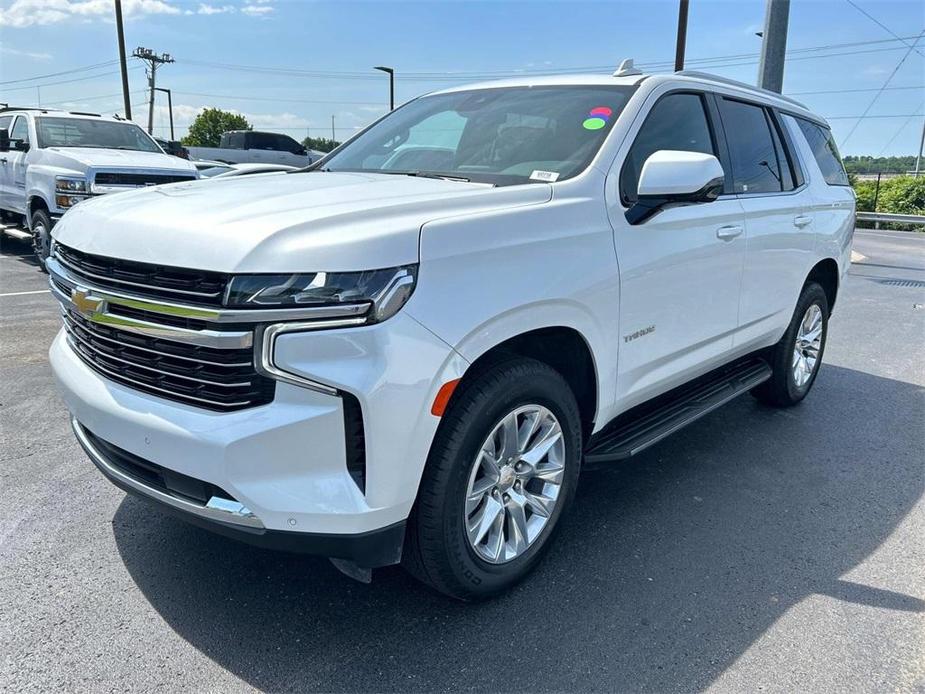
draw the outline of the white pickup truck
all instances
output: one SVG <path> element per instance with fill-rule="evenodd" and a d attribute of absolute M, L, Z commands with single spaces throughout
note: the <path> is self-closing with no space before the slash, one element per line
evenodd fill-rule
<path fill-rule="evenodd" d="M 191 159 L 214 161 L 231 164 L 240 163 L 263 163 L 282 164 L 301 167 L 307 166 L 318 160 L 323 155 L 308 150 L 300 143 L 288 135 L 266 132 L 241 130 L 224 132 L 221 137 L 219 147 L 187 147 Z"/>
<path fill-rule="evenodd" d="M 793 406 L 809 394 L 822 363 L 829 319 L 850 261 L 856 202 L 826 122 L 792 99 L 704 74 L 644 75 L 626 68 L 617 74 L 539 77 L 453 88 L 414 99 L 351 139 L 312 170 L 175 185 L 81 204 L 58 225 L 49 266 L 52 290 L 64 309 L 64 328 L 51 346 L 50 361 L 71 415 L 75 435 L 101 473 L 118 486 L 212 530 L 265 546 L 296 549 L 332 557 L 341 569 L 367 580 L 373 567 L 401 562 L 419 579 L 458 599 L 480 599 L 510 587 L 537 565 L 574 497 L 580 469 L 625 460 L 744 392 L 775 408 Z M 747 460 L 749 432 L 728 430 L 716 447 L 737 447 Z"/>
<path fill-rule="evenodd" d="M 38 109 L 7 108 L 0 110 L 0 211 L 3 217 L 0 230 L 9 237 L 32 241 L 39 264 L 43 267 L 49 252 L 51 229 L 65 212 L 88 197 L 164 183 L 187 181 L 199 178 L 196 168 L 188 162 L 166 154 L 141 128 L 132 122 L 90 114 Z"/>

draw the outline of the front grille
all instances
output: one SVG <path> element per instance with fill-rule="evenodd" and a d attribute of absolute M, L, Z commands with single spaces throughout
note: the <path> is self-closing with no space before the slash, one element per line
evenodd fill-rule
<path fill-rule="evenodd" d="M 273 400 L 276 382 L 258 374 L 253 366 L 253 349 L 216 349 L 142 335 L 87 320 L 73 310 L 65 309 L 63 313 L 70 344 L 84 362 L 109 379 L 138 390 L 197 407 L 224 412 L 265 404 Z"/>
<path fill-rule="evenodd" d="M 57 243 L 55 251 L 57 258 L 78 279 L 82 278 L 90 285 L 185 303 L 220 306 L 229 276 L 223 273 L 159 265 L 104 257 L 87 253 Z"/>
<path fill-rule="evenodd" d="M 183 498 L 198 504 L 204 506 L 214 497 L 235 501 L 234 497 L 216 485 L 170 470 L 118 447 L 100 438 L 84 428 L 83 433 L 94 447 L 104 456 L 107 463 L 121 472 L 146 486 L 171 495 Z"/>
<path fill-rule="evenodd" d="M 113 185 L 136 186 L 154 185 L 187 181 L 195 180 L 195 176 L 191 174 L 172 174 L 138 173 L 98 172 L 94 178 L 94 182 L 99 185 Z"/>

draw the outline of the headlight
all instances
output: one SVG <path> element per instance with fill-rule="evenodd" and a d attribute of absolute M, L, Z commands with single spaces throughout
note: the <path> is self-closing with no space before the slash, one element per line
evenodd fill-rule
<path fill-rule="evenodd" d="M 232 278 L 226 290 L 225 305 L 231 307 L 256 309 L 263 308 L 295 308 L 309 306 L 346 304 L 371 302 L 372 306 L 368 314 L 370 322 L 382 321 L 396 313 L 405 303 L 413 291 L 416 279 L 416 265 L 358 272 L 326 272 L 272 275 L 240 275 Z"/>
<path fill-rule="evenodd" d="M 57 176 L 55 179 L 57 192 L 66 193 L 86 194 L 88 191 L 86 179 L 77 177 Z"/>

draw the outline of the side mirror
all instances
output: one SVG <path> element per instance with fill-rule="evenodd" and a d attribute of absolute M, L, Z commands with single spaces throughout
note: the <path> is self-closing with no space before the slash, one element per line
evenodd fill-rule
<path fill-rule="evenodd" d="M 0 152 L 8 152 L 10 149 L 10 141 L 8 129 L 2 128 L 0 131 Z"/>
<path fill-rule="evenodd" d="M 22 140 L 17 140 L 13 142 L 13 147 L 16 151 L 25 152 L 29 151 L 30 147 L 30 142 Z"/>
<path fill-rule="evenodd" d="M 638 201 L 625 213 L 629 224 L 640 224 L 664 208 L 673 205 L 713 202 L 723 190 L 725 176 L 722 166 L 715 156 L 696 152 L 668 150 L 661 150 L 652 154 L 643 165 L 638 186 Z"/>

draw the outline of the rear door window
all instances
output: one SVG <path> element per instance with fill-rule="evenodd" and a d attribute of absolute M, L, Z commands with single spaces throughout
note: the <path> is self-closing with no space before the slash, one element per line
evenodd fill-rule
<path fill-rule="evenodd" d="M 716 155 L 714 144 L 707 118 L 702 95 L 694 93 L 674 93 L 661 98 L 649 112 L 625 160 L 620 177 L 621 198 L 625 204 L 634 204 L 637 198 L 639 175 L 646 160 L 655 152 L 661 150 L 688 151 Z"/>
<path fill-rule="evenodd" d="M 734 192 L 741 194 L 768 193 L 784 191 L 784 178 L 778 152 L 781 145 L 776 144 L 765 108 L 760 106 L 727 98 L 721 98 L 719 102 L 733 170 Z"/>
<path fill-rule="evenodd" d="M 833 136 L 829 129 L 802 118 L 795 118 L 809 145 L 826 182 L 830 185 L 849 185 L 849 181 Z"/>

